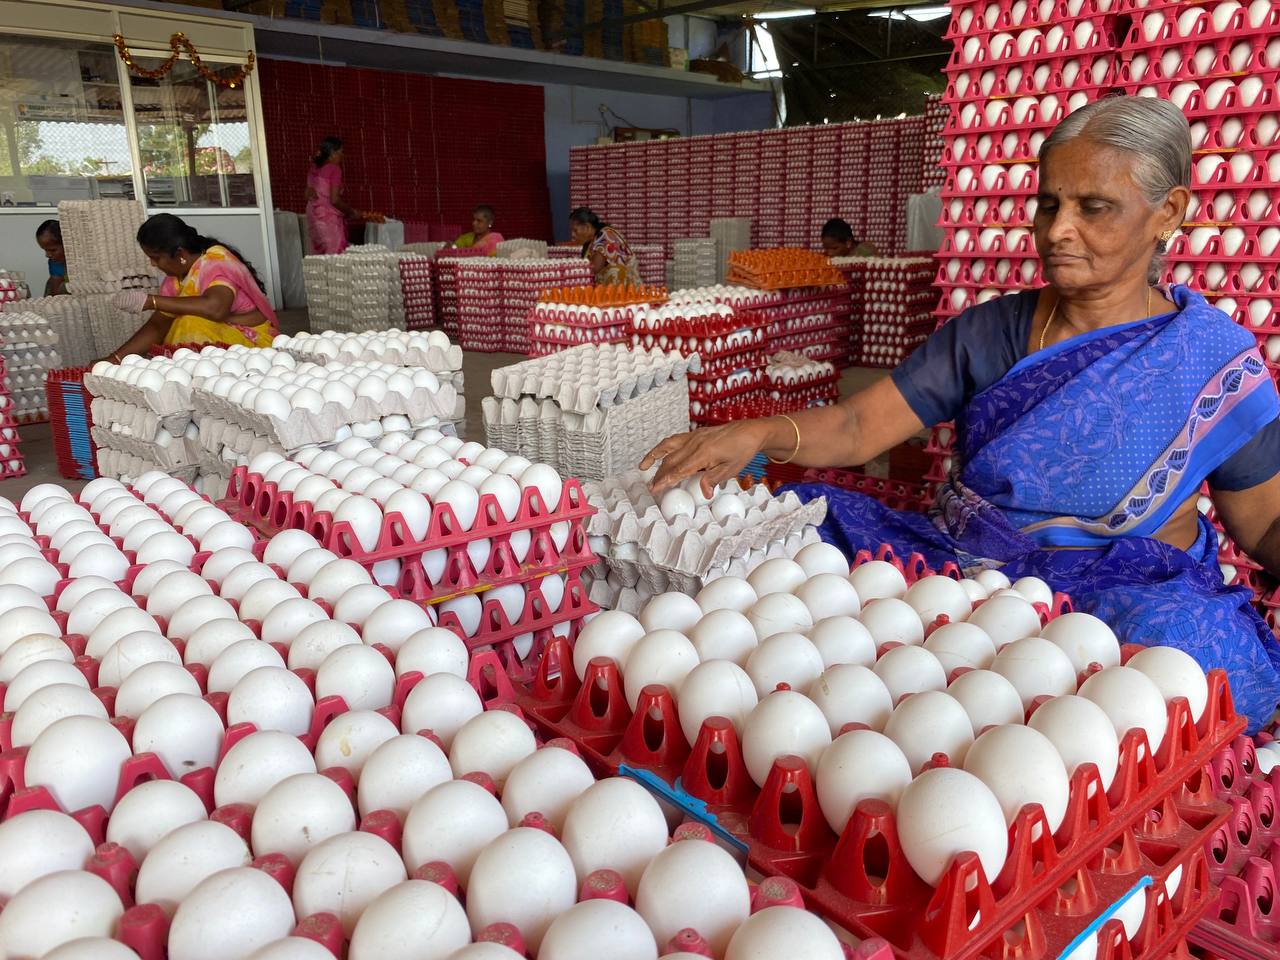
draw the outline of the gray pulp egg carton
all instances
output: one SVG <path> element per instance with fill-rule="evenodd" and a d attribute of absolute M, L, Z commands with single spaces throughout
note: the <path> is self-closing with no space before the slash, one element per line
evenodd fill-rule
<path fill-rule="evenodd" d="M 110 427 L 130 436 L 154 437 L 157 431 L 164 430 L 174 436 L 183 436 L 192 421 L 191 411 L 187 411 L 161 416 L 149 408 L 106 397 L 95 397 L 90 405 L 93 422 Z"/>
<path fill-rule="evenodd" d="M 447 349 L 434 346 L 425 349 L 414 347 L 404 351 L 387 349 L 380 352 L 370 346 L 370 342 L 378 340 L 381 333 L 404 332 L 396 327 L 385 330 L 355 334 L 365 339 L 365 343 L 360 351 L 343 350 L 333 357 L 306 350 L 297 344 L 318 340 L 318 336 L 305 334 L 294 336 L 281 348 L 299 362 L 311 362 L 321 366 L 332 364 L 350 364 L 375 361 L 394 364 L 409 368 L 422 368 L 436 374 L 439 379 L 445 373 L 458 374 L 460 383 L 463 354 L 461 347 L 451 343 Z"/>
<path fill-rule="evenodd" d="M 824 497 L 804 504 L 791 492 L 776 496 L 760 483 L 737 493 L 746 507 L 745 516 L 716 521 L 707 504 L 699 505 L 693 516 L 667 521 L 646 487 L 653 473 L 632 470 L 601 484 L 588 484 L 586 493 L 598 512 L 588 521 L 587 534 L 607 548 L 600 556 L 609 572 L 617 573 L 623 586 L 634 587 L 641 582 L 658 591 L 669 588 L 692 593 L 720 575 L 744 575 L 770 555 L 783 556 L 819 539 L 816 528 L 827 515 Z"/>
<path fill-rule="evenodd" d="M 91 396 L 106 398 L 145 409 L 162 419 L 184 417 L 190 419 L 193 408 L 193 391 L 190 385 L 166 381 L 159 390 L 146 389 L 112 377 L 86 373 L 84 380 L 85 388 Z"/>
<path fill-rule="evenodd" d="M 487 437 L 493 445 L 554 465 L 561 473 L 584 479 L 602 478 L 630 468 L 663 437 L 688 430 L 688 372 L 698 370 L 697 356 L 686 359 L 673 352 L 633 350 L 617 345 L 586 345 L 496 370 L 492 373 L 493 396 L 481 401 Z"/>
<path fill-rule="evenodd" d="M 213 417 L 227 421 L 265 437 L 283 450 L 291 451 L 307 445 L 331 443 L 335 440 L 340 427 L 393 415 L 403 415 L 415 424 L 452 417 L 456 410 L 456 395 L 452 386 L 443 385 L 437 390 L 416 388 L 407 396 L 390 392 L 378 403 L 367 397 L 358 397 L 349 407 L 326 401 L 318 414 L 295 408 L 285 420 L 255 412 L 201 388 L 193 389 L 194 410 L 198 417 Z"/>
<path fill-rule="evenodd" d="M 100 356 L 94 349 L 89 316 L 89 306 L 87 298 L 70 295 L 64 295 L 6 303 L 0 309 L 4 314 L 17 313 L 38 315 L 44 319 L 58 336 L 59 351 L 63 363 L 73 367 L 88 366 Z"/>
<path fill-rule="evenodd" d="M 102 448 L 97 451 L 97 462 L 100 475 L 117 479 L 127 484 L 131 484 L 144 474 L 153 471 L 166 472 L 188 484 L 194 483 L 199 474 L 199 467 L 194 464 L 175 469 L 167 469 L 156 461 L 111 448 Z"/>
<path fill-rule="evenodd" d="M 163 430 L 156 431 L 154 439 L 146 439 L 142 436 L 130 436 L 111 428 L 95 424 L 91 429 L 91 435 L 99 449 L 108 448 L 126 453 L 132 456 L 155 463 L 167 474 L 198 465 L 201 453 L 198 442 L 184 436 L 175 436 Z"/>

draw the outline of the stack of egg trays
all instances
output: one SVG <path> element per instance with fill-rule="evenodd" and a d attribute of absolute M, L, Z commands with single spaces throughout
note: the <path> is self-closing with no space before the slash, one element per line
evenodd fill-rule
<path fill-rule="evenodd" d="M 45 385 L 52 438 L 60 476 L 73 480 L 89 480 L 97 477 L 95 448 L 90 429 L 93 425 L 88 395 L 82 382 L 86 367 L 49 370 Z"/>
<path fill-rule="evenodd" d="M 56 334 L 62 362 L 73 367 L 88 366 L 102 355 L 95 353 L 89 314 L 89 298 L 71 295 L 62 296 L 37 298 L 3 305 L 3 313 L 16 312 L 37 314 L 44 318 Z"/>
<path fill-rule="evenodd" d="M 293 502 L 292 493 L 280 489 L 243 465 L 231 470 L 227 496 L 220 506 L 235 518 L 268 537 L 286 529 L 304 529 L 340 557 L 350 559 L 367 568 L 389 560 L 401 561 L 402 569 L 395 587 L 401 596 L 430 605 L 466 592 L 479 593 L 501 585 L 534 581 L 554 573 L 576 574 L 597 561 L 587 539 L 586 524 L 595 511 L 577 479 L 566 478 L 558 506 L 549 512 L 532 488 L 523 492 L 515 518 L 507 521 L 492 494 L 481 494 L 476 520 L 471 529 L 463 530 L 448 504 L 435 503 L 427 530 L 421 538 L 413 537 L 399 513 L 389 513 L 384 517 L 374 549 L 363 549 L 349 523 L 335 523 L 330 513 L 315 511 L 310 503 Z M 422 561 L 425 554 L 441 550 L 449 552 L 440 581 L 432 582 L 425 573 Z M 509 544 L 512 533 L 527 530 L 534 538 L 523 563 L 517 562 Z M 493 546 L 485 567 L 476 568 L 466 548 L 477 540 L 490 540 Z M 564 545 L 558 548 L 551 534 L 559 526 L 565 529 Z"/>
<path fill-rule="evenodd" d="M 1280 886 L 1280 767 L 1275 767 L 1264 774 L 1259 767 L 1254 740 L 1242 735 L 1220 749 L 1212 761 L 1212 779 L 1217 797 L 1231 806 L 1231 815 L 1211 839 L 1209 868 L 1212 879 L 1221 888 L 1221 897 L 1189 935 L 1191 944 L 1225 960 L 1249 960 L 1280 957 L 1280 904 L 1275 895 Z M 1258 743 L 1272 741 L 1277 730 L 1274 722 L 1267 731 L 1257 735 Z"/>
<path fill-rule="evenodd" d="M 563 422 L 558 441 L 557 460 L 561 465 L 561 472 L 586 479 L 601 479 L 634 467 L 646 453 L 667 436 L 689 431 L 688 379 L 680 378 L 643 393 L 631 400 Z"/>
<path fill-rule="evenodd" d="M 1040 805 L 1028 803 L 1010 825 L 1009 857 L 998 877 L 986 878 L 975 854 L 957 855 L 935 889 L 915 876 L 899 846 L 892 808 L 881 800 L 863 800 L 838 838 L 820 812 L 813 778 L 802 758 L 780 757 L 759 790 L 750 779 L 732 722 L 710 717 L 692 747 L 685 741 L 671 692 L 648 687 L 632 712 L 622 694 L 622 672 L 612 661 L 595 661 L 582 678 L 563 673 L 560 683 L 516 690 L 515 702 L 546 736 L 570 739 L 599 776 L 627 773 L 679 806 L 686 815 L 737 841 L 750 866 L 766 876 L 786 876 L 801 887 L 807 908 L 860 938 L 884 937 L 898 960 L 976 960 L 983 958 L 1046 960 L 1070 954 L 1089 960 L 1162 960 L 1174 956 L 1217 897 L 1210 879 L 1219 834 L 1236 829 L 1231 806 L 1216 795 L 1210 762 L 1243 730 L 1245 719 L 1235 712 L 1224 672 L 1214 669 L 1208 676 L 1208 702 L 1198 722 L 1183 697 L 1168 703 L 1166 732 L 1160 750 L 1152 752 L 1140 727 L 1122 737 L 1118 769 L 1108 791 L 1093 764 L 1083 764 L 1070 778 L 1068 808 L 1058 832 L 1051 833 Z M 1118 912 L 1136 897 L 1143 902 L 1142 921 L 1130 938 Z M 1070 598 L 1060 596 L 1041 618 L 1049 620 L 1071 610 Z M 549 661 L 569 652 L 549 649 L 539 676 L 550 676 Z M 933 574 L 921 560 L 911 571 L 911 579 Z M 1140 649 L 1126 645 L 1123 660 Z"/>
<path fill-rule="evenodd" d="M 96 284 L 106 283 L 125 274 L 149 276 L 153 269 L 136 241 L 137 231 L 147 217 L 142 202 L 127 200 L 89 200 L 85 201 L 61 201 L 58 206 L 58 214 L 68 267 L 68 274 L 73 280 L 73 290 L 77 284 L 86 292 Z M 91 292 L 107 292 L 95 289 Z"/>

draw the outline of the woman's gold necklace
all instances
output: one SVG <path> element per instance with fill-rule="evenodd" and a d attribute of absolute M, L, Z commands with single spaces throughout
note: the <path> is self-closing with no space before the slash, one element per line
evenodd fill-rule
<path fill-rule="evenodd" d="M 1059 301 L 1055 301 L 1049 317 L 1046 321 L 1041 333 L 1039 340 L 1038 351 L 1042 351 L 1045 347 L 1046 336 L 1055 318 Z M 1152 316 L 1151 306 L 1152 296 L 1152 291 L 1149 286 L 1148 291 L 1146 310 L 1147 310 L 1146 316 Z"/>

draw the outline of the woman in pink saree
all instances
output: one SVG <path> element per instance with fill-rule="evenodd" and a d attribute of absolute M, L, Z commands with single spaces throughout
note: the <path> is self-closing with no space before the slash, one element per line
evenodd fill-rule
<path fill-rule="evenodd" d="M 313 167 L 308 171 L 306 216 L 312 254 L 339 254 L 347 248 L 346 219 L 363 219 L 363 214 L 353 208 L 342 199 L 342 185 L 343 141 L 335 137 L 326 137 L 313 158 Z"/>
<path fill-rule="evenodd" d="M 247 261 L 234 248 L 199 234 L 195 229 L 173 214 L 156 214 L 140 227 L 136 239 L 153 264 L 166 275 L 157 295 L 141 290 L 124 290 L 112 300 L 118 309 L 150 315 L 139 331 L 105 359 L 118 363 L 127 354 L 145 354 L 154 344 L 214 344 L 269 347 L 277 333 L 276 316 L 258 275 Z"/>

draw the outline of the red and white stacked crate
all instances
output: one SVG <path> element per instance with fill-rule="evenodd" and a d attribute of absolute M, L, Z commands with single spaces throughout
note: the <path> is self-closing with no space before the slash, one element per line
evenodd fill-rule
<path fill-rule="evenodd" d="M 926 95 L 924 118 L 924 147 L 922 167 L 922 189 L 939 188 L 945 184 L 945 171 L 942 164 L 944 146 L 943 133 L 948 117 L 948 108 L 941 94 Z"/>
<path fill-rule="evenodd" d="M 25 475 L 25 462 L 19 447 L 20 438 L 13 414 L 14 404 L 9 382 L 9 374 L 4 359 L 0 356 L 0 479 L 12 479 Z"/>
<path fill-rule="evenodd" d="M 851 334 L 849 343 L 854 366 L 890 368 L 902 362 L 935 328 L 933 312 L 938 297 L 933 282 L 935 274 L 934 258 L 928 254 L 913 257 L 889 258 L 837 258 L 832 261 L 847 277 L 850 292 Z"/>
<path fill-rule="evenodd" d="M 814 142 L 814 127 L 801 127 L 789 132 L 784 138 L 784 203 L 781 209 L 782 217 L 782 246 L 790 248 L 809 248 L 819 241 L 811 228 L 814 213 L 812 208 L 811 183 Z"/>
<path fill-rule="evenodd" d="M 590 262 L 580 258 L 566 258 L 539 260 L 512 260 L 489 258 L 469 258 L 456 261 L 456 294 L 458 306 L 458 342 L 463 348 L 483 352 L 527 353 L 529 349 L 529 316 L 541 292 L 553 288 L 588 286 L 591 282 Z"/>
<path fill-rule="evenodd" d="M 432 258 L 425 256 L 401 255 L 399 262 L 399 270 L 404 303 L 405 329 L 410 330 L 425 329 L 435 325 L 435 316 Z"/>

